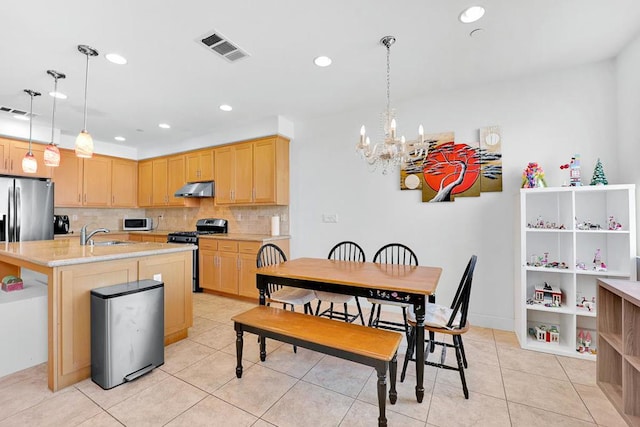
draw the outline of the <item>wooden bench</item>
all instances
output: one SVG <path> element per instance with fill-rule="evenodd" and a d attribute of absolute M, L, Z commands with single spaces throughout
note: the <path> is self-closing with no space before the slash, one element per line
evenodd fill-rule
<path fill-rule="evenodd" d="M 386 374 L 388 369 L 391 383 L 388 397 L 392 405 L 397 401 L 396 382 L 397 364 L 396 353 L 403 336 L 399 333 L 372 328 L 289 311 L 272 307 L 260 306 L 233 317 L 235 323 L 237 359 L 236 376 L 242 378 L 243 331 L 260 335 L 260 361 L 266 360 L 266 337 L 373 367 L 377 370 L 378 382 L 379 426 L 387 426 L 385 413 L 386 391 Z"/>

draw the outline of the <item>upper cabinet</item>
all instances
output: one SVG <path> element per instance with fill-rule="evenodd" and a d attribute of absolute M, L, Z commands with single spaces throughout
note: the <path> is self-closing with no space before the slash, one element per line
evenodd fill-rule
<path fill-rule="evenodd" d="M 209 149 L 199 150 L 185 154 L 186 164 L 186 181 L 191 182 L 212 181 L 214 178 L 214 150 L 210 148 Z"/>
<path fill-rule="evenodd" d="M 175 192 L 186 183 L 185 160 L 185 154 L 156 158 L 138 162 L 138 206 L 143 207 L 163 207 L 174 206 L 179 207 L 190 206 L 197 206 L 199 203 L 198 199 L 183 198 L 174 196 Z"/>
<path fill-rule="evenodd" d="M 78 158 L 73 150 L 61 149 L 61 161 L 60 166 L 54 169 L 53 178 L 55 185 L 55 207 L 76 207 L 80 206 L 93 207 L 136 207 L 136 196 L 137 162 L 131 160 L 95 155 L 89 159 Z"/>
<path fill-rule="evenodd" d="M 217 205 L 287 205 L 289 201 L 289 142 L 286 138 L 279 136 L 272 136 L 220 147 L 215 149 L 215 200 Z"/>
<path fill-rule="evenodd" d="M 26 142 L 0 138 L 0 174 L 4 174 L 25 176 L 51 178 L 53 168 L 44 166 L 44 155 L 45 145 L 42 144 L 32 143 L 31 150 L 36 159 L 38 166 L 37 172 L 34 174 L 22 172 L 22 160 L 29 149 L 29 143 Z"/>

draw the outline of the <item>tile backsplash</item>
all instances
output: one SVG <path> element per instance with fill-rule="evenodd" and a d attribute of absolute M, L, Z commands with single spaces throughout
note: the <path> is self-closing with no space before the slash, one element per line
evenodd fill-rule
<path fill-rule="evenodd" d="M 188 230 L 194 230 L 197 219 L 204 218 L 223 218 L 229 220 L 229 233 L 256 234 L 271 234 L 271 216 L 280 216 L 280 235 L 289 235 L 289 206 L 248 206 L 244 207 L 226 206 L 215 206 L 213 198 L 203 198 L 200 202 L 200 207 L 190 208 L 132 208 L 128 209 L 118 208 L 55 208 L 55 214 L 68 215 L 70 219 L 70 230 L 78 234 L 82 225 L 89 224 L 89 229 L 104 227 L 114 231 L 122 229 L 122 219 L 126 217 L 151 217 L 159 230 L 175 231 Z"/>

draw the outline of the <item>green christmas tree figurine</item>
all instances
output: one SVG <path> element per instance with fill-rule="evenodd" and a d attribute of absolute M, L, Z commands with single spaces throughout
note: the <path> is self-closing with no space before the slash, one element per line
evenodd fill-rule
<path fill-rule="evenodd" d="M 608 182 L 605 175 L 602 164 L 599 158 L 598 159 L 594 169 L 593 175 L 591 180 L 590 185 L 608 185 Z"/>

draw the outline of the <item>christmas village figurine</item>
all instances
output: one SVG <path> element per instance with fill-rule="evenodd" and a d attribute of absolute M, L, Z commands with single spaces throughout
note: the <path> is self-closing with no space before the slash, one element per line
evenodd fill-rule
<path fill-rule="evenodd" d="M 566 164 L 560 166 L 560 169 L 569 169 L 570 186 L 581 186 L 580 175 L 580 155 L 576 154 L 571 159 L 570 163 Z"/>
<path fill-rule="evenodd" d="M 544 172 L 542 168 L 535 162 L 530 162 L 527 166 L 523 171 L 522 176 L 522 181 L 521 188 L 532 188 L 547 187 L 547 185 L 544 176 Z"/>
<path fill-rule="evenodd" d="M 595 295 L 591 300 L 587 300 L 587 298 L 586 297 L 582 297 L 580 301 L 577 303 L 577 307 L 584 308 L 588 310 L 589 312 L 594 311 L 596 302 Z"/>
<path fill-rule="evenodd" d="M 528 228 L 543 229 L 565 229 L 564 223 L 559 225 L 557 223 L 548 221 L 543 221 L 542 216 L 538 216 L 538 217 L 534 223 L 528 223 L 527 226 Z"/>
<path fill-rule="evenodd" d="M 577 351 L 581 353 L 587 353 L 596 354 L 596 349 L 591 347 L 592 337 L 589 331 L 585 332 L 581 329 L 578 334 L 577 345 Z"/>
<path fill-rule="evenodd" d="M 608 185 L 608 182 L 605 175 L 602 164 L 599 158 L 598 159 L 594 169 L 593 175 L 591 180 L 590 185 Z"/>
<path fill-rule="evenodd" d="M 545 325 L 540 325 L 534 328 L 529 328 L 528 332 L 539 342 L 546 342 L 550 343 L 559 344 L 559 331 L 557 327 L 552 325 L 553 326 L 548 327 Z"/>
<path fill-rule="evenodd" d="M 550 285 L 545 281 L 543 286 L 539 285 L 535 287 L 533 302 L 540 304 L 543 304 L 548 307 L 560 307 L 562 300 L 562 293 L 560 289 L 556 287 Z"/>

